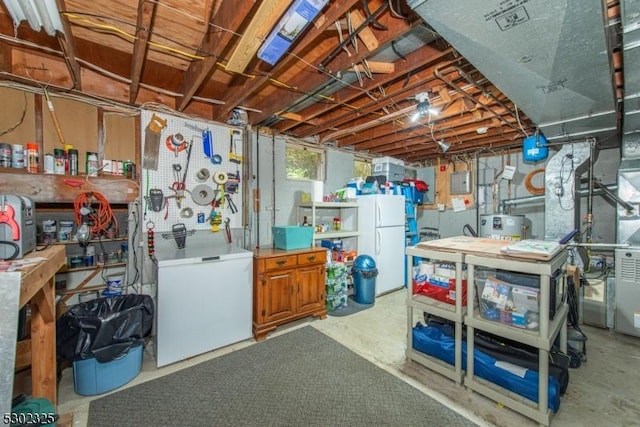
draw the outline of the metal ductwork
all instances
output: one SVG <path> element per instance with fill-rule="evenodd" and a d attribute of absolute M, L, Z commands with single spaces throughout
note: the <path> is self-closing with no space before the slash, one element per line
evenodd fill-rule
<path fill-rule="evenodd" d="M 545 240 L 558 241 L 574 229 L 579 228 L 581 223 L 580 212 L 580 200 L 576 193 L 577 189 L 576 183 L 581 175 L 588 170 L 591 151 L 591 141 L 563 145 L 559 151 L 549 160 L 545 168 L 545 210 L 544 214 L 545 234 Z M 596 159 L 592 159 L 594 163 Z"/>
<path fill-rule="evenodd" d="M 566 140 L 592 137 L 601 140 L 618 133 L 615 94 L 609 44 L 609 37 L 603 0 L 506 0 L 493 0 L 458 2 L 446 0 L 407 0 L 408 5 L 520 108 L 539 128 L 549 140 Z M 627 1 L 637 4 L 639 0 Z M 628 70 L 639 69 L 626 66 Z M 633 76 L 637 81 L 640 76 Z"/>

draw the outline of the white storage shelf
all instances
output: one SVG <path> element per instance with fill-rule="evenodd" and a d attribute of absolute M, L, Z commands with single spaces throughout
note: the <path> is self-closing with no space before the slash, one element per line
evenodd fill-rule
<path fill-rule="evenodd" d="M 475 301 L 475 267 L 483 267 L 536 275 L 540 277 L 539 331 L 526 330 L 481 318 L 478 308 L 468 312 L 465 321 L 467 328 L 467 370 L 465 378 L 465 386 L 494 400 L 546 426 L 550 424 L 552 414 L 548 407 L 549 351 L 558 334 L 560 338 L 560 350 L 567 353 L 567 318 L 568 308 L 565 303 L 557 310 L 553 320 L 549 321 L 549 309 L 551 276 L 559 269 L 564 271 L 568 253 L 564 250 L 549 261 L 521 260 L 507 259 L 500 257 L 471 254 L 465 256 L 469 275 L 467 294 L 469 301 Z M 474 332 L 476 328 L 490 333 L 538 348 L 538 371 L 539 375 L 538 394 L 538 402 L 531 401 L 497 385 L 475 376 L 474 371 Z M 564 274 L 557 278 L 559 284 L 564 281 Z"/>
<path fill-rule="evenodd" d="M 339 239 L 352 237 L 356 237 L 360 234 L 357 229 L 357 208 L 360 206 L 354 202 L 311 202 L 309 203 L 303 203 L 298 205 L 299 211 L 299 217 L 301 221 L 304 215 L 301 211 L 309 210 L 311 215 L 311 224 L 314 228 L 313 240 L 330 239 Z M 332 210 L 337 213 L 333 216 L 341 217 L 341 230 L 332 230 L 319 233 L 315 232 L 315 226 L 322 223 L 319 220 L 321 210 L 329 212 Z"/>
<path fill-rule="evenodd" d="M 462 267 L 464 255 L 460 253 L 441 251 L 421 248 L 417 246 L 411 246 L 406 248 L 405 252 L 407 256 L 407 297 L 406 301 L 407 307 L 407 342 L 406 357 L 431 369 L 453 380 L 458 384 L 461 384 L 464 376 L 462 369 L 462 330 L 466 307 L 462 307 Z M 454 366 L 413 348 L 413 342 L 414 310 L 438 316 L 455 322 L 454 333 L 455 344 L 454 355 Z M 455 305 L 445 303 L 424 295 L 413 293 L 413 273 L 412 268 L 414 256 L 435 261 L 444 261 L 456 263 L 456 290 L 458 297 Z"/>

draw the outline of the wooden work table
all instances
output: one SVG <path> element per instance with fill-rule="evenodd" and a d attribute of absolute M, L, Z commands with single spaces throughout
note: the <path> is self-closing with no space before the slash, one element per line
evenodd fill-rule
<path fill-rule="evenodd" d="M 15 356 L 15 366 L 19 367 L 31 365 L 32 395 L 36 397 L 44 397 L 50 400 L 55 407 L 57 400 L 56 339 L 55 290 L 55 274 L 66 263 L 65 246 L 53 245 L 43 250 L 30 252 L 24 259 L 41 257 L 47 260 L 29 266 L 18 272 L 20 283 L 19 308 L 24 307 L 27 303 L 31 303 L 30 339 L 19 341 L 16 347 Z M 14 273 L 1 273 L 13 277 Z M 15 318 L 19 317 L 16 311 Z"/>

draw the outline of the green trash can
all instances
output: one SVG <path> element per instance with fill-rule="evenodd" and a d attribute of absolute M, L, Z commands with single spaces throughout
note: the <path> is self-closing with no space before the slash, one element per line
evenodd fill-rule
<path fill-rule="evenodd" d="M 374 259 L 368 255 L 359 255 L 355 260 L 352 268 L 352 272 L 354 287 L 354 302 L 361 304 L 366 304 L 370 305 L 375 303 L 375 297 L 376 279 L 378 272 Z"/>

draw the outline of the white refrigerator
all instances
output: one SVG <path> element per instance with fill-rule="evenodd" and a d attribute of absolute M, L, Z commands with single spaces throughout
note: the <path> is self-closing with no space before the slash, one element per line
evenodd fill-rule
<path fill-rule="evenodd" d="M 404 286 L 405 240 L 405 199 L 403 195 L 367 195 L 356 198 L 359 205 L 358 212 L 358 255 L 369 255 L 375 260 L 378 273 L 376 280 L 376 296 L 386 293 Z"/>

